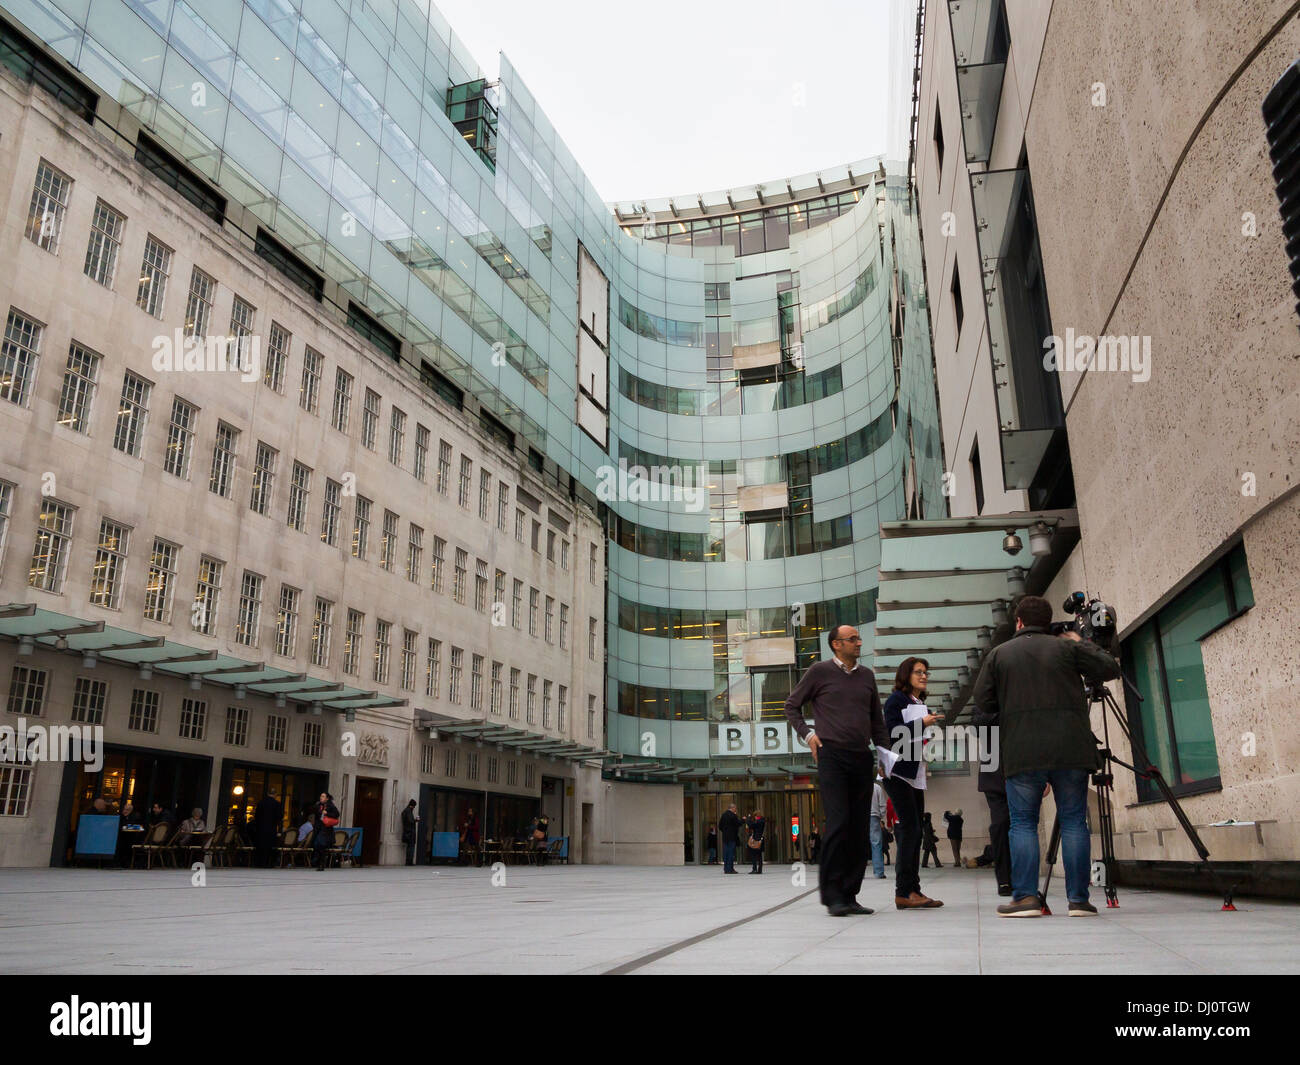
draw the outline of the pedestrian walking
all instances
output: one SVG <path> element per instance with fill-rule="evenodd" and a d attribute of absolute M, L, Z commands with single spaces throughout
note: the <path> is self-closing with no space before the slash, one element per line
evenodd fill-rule
<path fill-rule="evenodd" d="M 707 860 L 708 864 L 717 864 L 718 860 L 718 838 L 717 827 L 711 824 L 708 829 L 706 842 L 707 852 Z"/>
<path fill-rule="evenodd" d="M 402 831 L 402 840 L 406 848 L 406 865 L 411 866 L 416 864 L 417 837 L 419 817 L 417 811 L 417 803 L 416 799 L 411 799 L 401 813 Z"/>
<path fill-rule="evenodd" d="M 930 858 L 933 857 L 936 869 L 942 868 L 937 851 L 938 836 L 932 823 L 932 816 L 928 811 L 922 814 L 923 852 L 922 867 L 928 868 Z"/>
<path fill-rule="evenodd" d="M 963 817 L 960 807 L 955 813 L 945 811 L 943 816 L 947 826 L 947 836 L 952 850 L 954 866 L 962 867 L 961 851 L 963 824 Z"/>

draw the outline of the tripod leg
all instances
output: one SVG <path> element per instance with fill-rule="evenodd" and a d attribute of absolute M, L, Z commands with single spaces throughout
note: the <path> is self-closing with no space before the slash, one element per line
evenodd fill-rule
<path fill-rule="evenodd" d="M 1047 901 L 1047 894 L 1059 850 L 1060 838 L 1060 826 L 1059 815 L 1054 820 L 1053 827 L 1050 835 L 1046 859 L 1047 867 L 1047 873 L 1039 895 L 1041 903 L 1041 911 L 1043 916 L 1051 916 L 1051 911 Z"/>

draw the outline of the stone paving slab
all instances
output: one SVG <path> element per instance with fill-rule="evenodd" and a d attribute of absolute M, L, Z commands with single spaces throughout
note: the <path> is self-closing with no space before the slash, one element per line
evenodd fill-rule
<path fill-rule="evenodd" d="M 999 920 L 993 880 L 981 870 L 930 870 L 922 887 L 947 903 L 941 910 L 895 911 L 892 881 L 867 880 L 859 901 L 878 910 L 874 916 L 830 919 L 817 901 L 815 866 L 806 885 L 794 885 L 789 870 L 771 866 L 763 876 L 724 877 L 716 867 L 507 867 L 505 885 L 495 887 L 488 869 L 406 867 L 332 871 L 211 869 L 204 887 L 193 887 L 189 869 L 148 871 L 35 869 L 0 871 L 0 973 L 47 974 L 112 973 L 603 973 L 622 966 L 639 973 L 876 973 L 903 970 L 921 973 L 1300 973 L 1300 904 L 1239 898 L 1237 913 L 1222 913 L 1213 897 L 1121 890 L 1121 907 L 1091 919 L 1067 918 L 1062 896 L 1054 918 Z"/>

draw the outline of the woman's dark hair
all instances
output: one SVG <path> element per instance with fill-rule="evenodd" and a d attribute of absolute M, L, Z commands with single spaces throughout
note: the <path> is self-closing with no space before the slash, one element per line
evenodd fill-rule
<path fill-rule="evenodd" d="M 928 672 L 929 665 L 928 661 L 919 657 L 913 656 L 905 659 L 898 668 L 894 684 L 894 691 L 903 691 L 910 694 L 912 689 L 911 680 L 911 672 L 917 664 L 925 665 Z"/>

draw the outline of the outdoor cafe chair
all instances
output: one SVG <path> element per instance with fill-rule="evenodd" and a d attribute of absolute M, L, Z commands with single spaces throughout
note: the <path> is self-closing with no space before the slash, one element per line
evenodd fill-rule
<path fill-rule="evenodd" d="M 138 853 L 143 852 L 146 858 L 146 868 L 151 869 L 153 855 L 158 854 L 162 863 L 164 853 L 170 841 L 178 832 L 174 825 L 168 822 L 162 821 L 156 823 L 148 829 L 144 841 L 132 846 L 131 868 L 134 868 L 135 859 Z"/>

